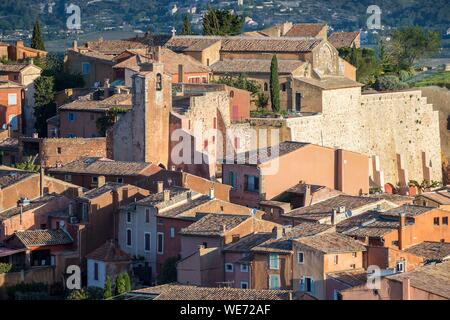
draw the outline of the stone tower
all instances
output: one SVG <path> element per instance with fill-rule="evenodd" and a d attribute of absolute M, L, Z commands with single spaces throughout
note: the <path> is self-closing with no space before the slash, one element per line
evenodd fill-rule
<path fill-rule="evenodd" d="M 167 168 L 169 160 L 169 118 L 172 106 L 171 85 L 171 76 L 164 72 L 163 64 L 157 63 L 152 63 L 141 66 L 141 71 L 133 76 L 132 82 L 133 108 L 127 113 L 121 117 L 112 130 L 113 142 L 113 152 L 115 160 L 128 161 L 150 162 L 165 168 Z"/>

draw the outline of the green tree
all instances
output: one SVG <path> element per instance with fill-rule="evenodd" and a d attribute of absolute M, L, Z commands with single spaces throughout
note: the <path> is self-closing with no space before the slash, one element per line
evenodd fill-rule
<path fill-rule="evenodd" d="M 244 17 L 242 16 L 236 15 L 228 10 L 212 9 L 211 7 L 205 14 L 203 18 L 203 34 L 206 35 L 231 36 L 240 34 L 242 27 L 244 23 Z"/>
<path fill-rule="evenodd" d="M 181 34 L 184 35 L 192 35 L 192 29 L 189 16 L 187 13 L 183 18 L 183 25 Z"/>
<path fill-rule="evenodd" d="M 47 133 L 47 120 L 52 117 L 56 115 L 56 105 L 54 102 L 54 78 L 52 77 L 41 76 L 35 80 L 35 92 L 34 96 L 35 100 L 34 114 L 36 119 L 35 126 L 36 132 L 42 137 L 46 137 Z"/>
<path fill-rule="evenodd" d="M 46 50 L 45 47 L 44 41 L 42 35 L 41 29 L 39 21 L 36 21 L 34 26 L 33 29 L 31 44 L 31 47 L 35 49 L 44 51 Z"/>
<path fill-rule="evenodd" d="M 240 89 L 245 90 L 246 90 L 252 93 L 252 95 L 256 95 L 261 91 L 261 87 L 260 86 L 257 82 L 253 80 L 249 80 L 245 75 L 241 74 L 239 76 L 235 77 L 227 75 L 219 77 L 220 78 L 216 80 L 213 82 L 223 84 Z"/>
<path fill-rule="evenodd" d="M 163 263 L 160 274 L 159 273 L 158 280 L 159 284 L 163 284 L 172 283 L 177 281 L 177 271 L 176 267 L 178 260 L 179 262 L 180 257 L 179 256 L 177 257 L 173 257 L 169 258 Z"/>
<path fill-rule="evenodd" d="M 97 119 L 96 123 L 97 129 L 99 132 L 101 136 L 106 136 L 107 131 L 116 123 L 118 114 L 125 113 L 129 111 L 129 109 L 116 107 L 114 107 L 107 111 L 105 115 Z"/>
<path fill-rule="evenodd" d="M 132 289 L 132 285 L 130 276 L 128 272 L 124 272 L 123 277 L 125 285 L 125 288 L 126 292 L 130 292 Z"/>
<path fill-rule="evenodd" d="M 38 154 L 37 154 L 33 157 L 29 156 L 24 162 L 18 163 L 13 166 L 16 168 L 22 170 L 34 172 L 39 172 L 40 168 L 40 165 L 35 164 Z"/>
<path fill-rule="evenodd" d="M 440 36 L 438 32 L 427 30 L 419 26 L 409 26 L 393 31 L 390 48 L 391 54 L 394 60 L 394 64 L 397 65 L 399 70 L 410 70 L 419 59 L 430 56 L 438 52 L 440 45 Z"/>
<path fill-rule="evenodd" d="M 123 272 L 118 275 L 116 279 L 116 294 L 119 295 L 123 294 L 127 292 L 131 291 L 132 287 L 131 284 L 131 280 L 129 275 L 127 272 Z"/>
<path fill-rule="evenodd" d="M 279 80 L 278 67 L 278 63 L 276 55 L 275 54 L 272 58 L 270 72 L 270 96 L 272 109 L 275 113 L 280 111 L 280 87 Z"/>
<path fill-rule="evenodd" d="M 111 278 L 108 276 L 106 276 L 105 283 L 105 285 L 103 293 L 103 299 L 108 299 L 112 297 L 112 287 Z"/>

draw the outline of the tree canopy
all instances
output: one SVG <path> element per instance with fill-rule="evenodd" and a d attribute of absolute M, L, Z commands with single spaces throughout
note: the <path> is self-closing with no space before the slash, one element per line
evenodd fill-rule
<path fill-rule="evenodd" d="M 244 23 L 244 17 L 234 14 L 228 10 L 213 9 L 211 7 L 205 14 L 203 18 L 203 34 L 206 35 L 231 36 L 240 34 L 242 27 Z"/>
<path fill-rule="evenodd" d="M 35 49 L 45 51 L 45 46 L 43 38 L 39 21 L 36 21 L 34 26 L 33 29 L 31 44 L 31 47 Z"/>
<path fill-rule="evenodd" d="M 280 86 L 279 82 L 278 65 L 278 61 L 276 56 L 275 54 L 272 58 L 270 72 L 270 97 L 272 109 L 275 113 L 280 111 Z"/>
<path fill-rule="evenodd" d="M 187 13 L 183 18 L 183 22 L 182 33 L 180 34 L 185 35 L 191 35 L 193 34 L 191 25 L 189 16 Z"/>

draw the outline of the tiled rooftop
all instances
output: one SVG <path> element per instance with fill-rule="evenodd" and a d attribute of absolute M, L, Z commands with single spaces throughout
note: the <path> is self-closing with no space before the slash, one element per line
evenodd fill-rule
<path fill-rule="evenodd" d="M 53 194 L 49 195 L 44 195 L 44 196 L 37 199 L 32 200 L 29 205 L 23 206 L 22 210 L 21 209 L 20 207 L 16 207 L 0 212 L 0 222 L 10 218 L 21 213 L 21 212 L 26 212 L 34 209 L 44 205 L 49 202 L 59 197 L 63 197 L 61 195 Z"/>
<path fill-rule="evenodd" d="M 328 39 L 328 40 L 334 47 L 338 49 L 341 48 L 349 48 L 351 47 L 353 42 L 357 37 L 360 33 L 361 32 L 334 32 Z"/>
<path fill-rule="evenodd" d="M 118 246 L 114 244 L 114 241 L 107 241 L 107 242 L 86 256 L 87 259 L 91 259 L 100 261 L 109 262 L 131 261 L 131 256 L 121 250 Z"/>
<path fill-rule="evenodd" d="M 188 227 L 181 230 L 180 234 L 184 235 L 203 236 L 221 236 L 250 218 L 250 216 L 244 215 L 220 214 L 209 214 L 204 217 L 196 222 L 192 224 Z"/>
<path fill-rule="evenodd" d="M 139 162 L 134 162 L 116 161 L 104 158 L 94 157 L 87 157 L 76 160 L 61 167 L 50 169 L 49 172 L 53 174 L 58 173 L 81 174 L 111 175 L 116 176 L 138 176 L 146 169 L 153 165 L 151 163 Z"/>
<path fill-rule="evenodd" d="M 19 72 L 29 65 L 27 64 L 11 63 L 5 64 L 0 63 L 0 72 Z"/>
<path fill-rule="evenodd" d="M 401 273 L 386 277 L 392 280 L 401 281 L 406 278 L 410 279 L 411 286 L 420 289 L 443 297 L 450 300 L 450 261 L 446 262 L 416 268 L 413 272 Z"/>
<path fill-rule="evenodd" d="M 423 257 L 428 260 L 442 260 L 450 257 L 450 242 L 430 242 L 426 241 L 408 248 L 404 251 L 421 257 Z"/>
<path fill-rule="evenodd" d="M 239 164 L 243 164 L 254 165 L 261 164 L 270 161 L 279 157 L 295 151 L 310 144 L 308 143 L 297 142 L 291 141 L 287 141 L 281 143 L 278 145 L 266 148 L 244 152 L 239 154 L 235 156 L 234 161 Z M 229 159 L 226 160 L 229 161 Z"/>
<path fill-rule="evenodd" d="M 381 199 L 375 198 L 354 196 L 344 195 L 339 195 L 334 197 L 321 201 L 310 206 L 297 208 L 283 215 L 289 218 L 300 218 L 310 220 L 318 221 L 325 218 L 332 216 L 333 209 L 337 209 L 344 206 L 346 211 L 351 210 L 355 210 L 363 207 L 369 205 L 374 204 Z"/>
<path fill-rule="evenodd" d="M 391 209 L 382 213 L 385 216 L 399 217 L 400 214 L 406 214 L 406 217 L 414 217 L 428 212 L 432 210 L 435 210 L 437 208 L 412 205 L 404 205 L 399 207 Z"/>
<path fill-rule="evenodd" d="M 448 186 L 433 192 L 427 192 L 420 194 L 420 196 L 431 200 L 436 202 L 441 205 L 449 205 L 450 203 L 450 187 Z"/>
<path fill-rule="evenodd" d="M 317 37 L 321 31 L 326 25 L 327 24 L 322 23 L 300 23 L 298 24 L 294 24 L 291 29 L 287 32 L 285 36 L 288 37 Z"/>
<path fill-rule="evenodd" d="M 213 288 L 177 285 L 166 285 L 163 287 L 159 287 L 142 289 L 134 292 L 142 294 L 158 295 L 154 300 L 196 300 L 200 301 L 205 300 L 286 300 L 289 299 L 289 291 L 273 290 L 236 289 L 234 288 Z"/>
<path fill-rule="evenodd" d="M 295 79 L 302 82 L 321 88 L 325 90 L 329 90 L 349 88 L 358 88 L 363 86 L 363 84 L 352 80 L 342 76 L 326 76 L 319 80 L 318 79 L 303 77 L 296 77 Z"/>
<path fill-rule="evenodd" d="M 158 212 L 158 216 L 167 217 L 172 217 L 183 216 L 184 213 L 189 210 L 195 209 L 195 208 L 207 203 L 211 201 L 213 201 L 209 196 L 203 195 L 204 196 L 197 197 L 182 204 L 168 210 L 161 210 Z"/>
<path fill-rule="evenodd" d="M 8 137 L 0 140 L 0 149 L 6 151 L 18 151 L 19 143 L 18 139 L 16 138 Z"/>
<path fill-rule="evenodd" d="M 271 60 L 254 59 L 235 59 L 231 60 L 225 60 L 219 61 L 211 65 L 211 70 L 216 73 L 242 73 L 246 74 L 251 73 L 270 73 Z M 278 60 L 278 70 L 279 74 L 290 74 L 302 66 L 304 63 L 303 61 L 295 60 Z"/>
<path fill-rule="evenodd" d="M 115 107 L 131 109 L 132 107 L 132 96 L 129 94 L 115 94 L 103 100 L 92 100 L 91 95 L 81 97 L 77 100 L 61 106 L 58 110 L 67 111 L 82 111 L 101 112 L 105 112 Z"/>
<path fill-rule="evenodd" d="M 85 47 L 91 50 L 99 52 L 105 55 L 117 55 L 128 49 L 146 49 L 148 46 L 139 41 L 141 39 L 130 39 L 128 40 L 104 40 L 92 41 L 85 43 Z"/>
<path fill-rule="evenodd" d="M 37 230 L 17 231 L 13 234 L 27 247 L 47 246 L 71 244 L 73 241 L 69 234 L 61 229 L 56 230 Z"/>
<path fill-rule="evenodd" d="M 233 252 L 248 252 L 254 247 L 263 243 L 267 241 L 273 237 L 273 233 L 255 233 L 246 236 L 231 244 L 230 244 L 224 248 L 224 251 Z"/>
<path fill-rule="evenodd" d="M 0 188 L 5 188 L 10 186 L 22 180 L 32 176 L 36 174 L 32 172 L 23 171 L 16 169 L 8 167 L 2 166 L 0 166 Z"/>
<path fill-rule="evenodd" d="M 350 287 L 353 287 L 361 285 L 367 283 L 367 271 L 364 269 L 356 269 L 354 270 L 343 271 L 341 272 L 327 273 L 327 278 L 331 278 L 346 285 Z"/>
<path fill-rule="evenodd" d="M 353 252 L 366 251 L 366 248 L 363 243 L 350 237 L 336 233 L 325 233 L 309 237 L 305 237 L 297 239 L 296 242 L 327 254 L 332 253 L 338 253 Z"/>
<path fill-rule="evenodd" d="M 101 187 L 87 191 L 79 198 L 90 200 L 94 199 L 100 196 L 110 192 L 115 191 L 127 185 L 125 184 L 111 182 L 107 182 L 106 184 Z"/>

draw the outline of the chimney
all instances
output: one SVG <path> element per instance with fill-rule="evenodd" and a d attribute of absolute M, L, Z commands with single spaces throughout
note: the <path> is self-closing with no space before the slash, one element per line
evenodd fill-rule
<path fill-rule="evenodd" d="M 179 64 L 178 67 L 178 81 L 179 83 L 183 83 L 184 75 L 184 68 L 183 64 Z"/>
<path fill-rule="evenodd" d="M 97 187 L 99 188 L 104 186 L 106 182 L 105 176 L 98 176 L 98 180 Z"/>
<path fill-rule="evenodd" d="M 192 201 L 192 191 L 188 191 L 186 195 L 188 202 Z"/>
<path fill-rule="evenodd" d="M 215 199 L 215 192 L 214 188 L 210 188 L 209 191 L 209 198 L 212 199 L 210 200 Z"/>
<path fill-rule="evenodd" d="M 16 41 L 16 47 L 24 47 L 24 42 L 20 40 Z"/>
<path fill-rule="evenodd" d="M 74 51 L 78 51 L 78 45 L 77 40 L 74 40 L 72 44 L 72 48 Z"/>
<path fill-rule="evenodd" d="M 304 202 L 304 206 L 308 206 L 311 205 L 312 196 L 311 193 L 311 185 L 307 184 L 305 185 Z"/>
<path fill-rule="evenodd" d="M 336 225 L 337 221 L 337 210 L 335 209 L 332 210 L 331 223 L 333 226 Z"/>
<path fill-rule="evenodd" d="M 399 219 L 398 236 L 398 246 L 399 250 L 403 250 L 406 244 L 404 240 L 405 235 L 405 231 L 404 229 L 406 225 L 406 214 L 405 212 L 401 212 L 399 215 Z"/>
<path fill-rule="evenodd" d="M 129 189 L 126 187 L 127 188 L 123 188 L 122 191 L 122 200 L 127 200 L 129 197 Z"/>
<path fill-rule="evenodd" d="M 34 65 L 34 58 L 30 58 L 29 63 L 30 65 Z"/>
<path fill-rule="evenodd" d="M 273 234 L 277 240 L 282 238 L 284 234 L 284 230 L 282 226 L 277 226 L 279 227 L 274 227 L 272 231 Z"/>
<path fill-rule="evenodd" d="M 42 164 L 41 162 L 40 171 L 40 184 L 39 182 L 40 188 L 40 196 L 42 197 L 44 194 L 44 190 L 45 176 L 44 169 Z"/>
<path fill-rule="evenodd" d="M 402 300 L 411 300 L 411 290 L 410 279 L 408 278 L 404 278 L 402 282 Z"/>
<path fill-rule="evenodd" d="M 164 190 L 163 193 L 163 198 L 164 202 L 166 202 L 170 201 L 170 190 Z"/>
<path fill-rule="evenodd" d="M 223 223 L 222 228 L 223 234 L 225 234 L 227 230 L 225 223 L 224 225 Z"/>
<path fill-rule="evenodd" d="M 154 49 L 154 57 L 153 57 L 156 62 L 159 62 L 161 57 L 161 50 L 162 50 L 161 46 L 156 46 Z"/>
<path fill-rule="evenodd" d="M 78 197 L 82 197 L 84 194 L 83 187 L 78 187 L 76 190 L 76 196 Z"/>
<path fill-rule="evenodd" d="M 160 193 L 164 192 L 164 182 L 162 181 L 158 181 L 157 184 L 157 193 Z"/>

